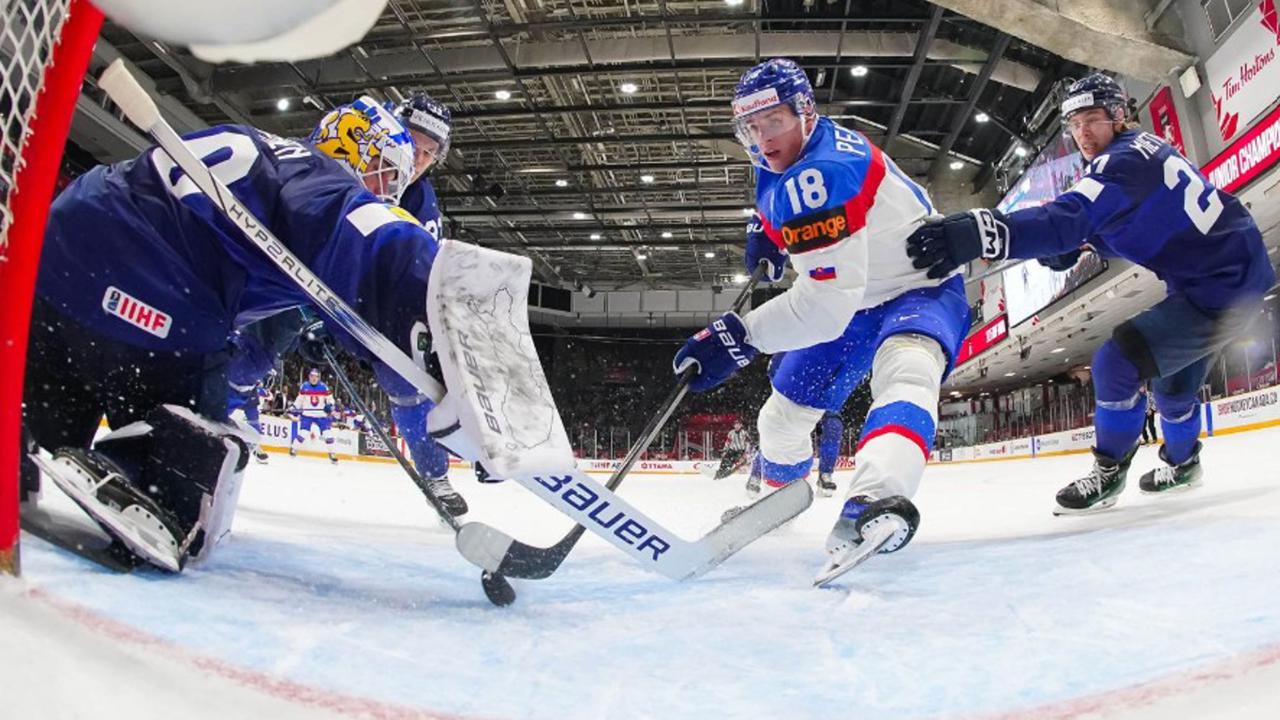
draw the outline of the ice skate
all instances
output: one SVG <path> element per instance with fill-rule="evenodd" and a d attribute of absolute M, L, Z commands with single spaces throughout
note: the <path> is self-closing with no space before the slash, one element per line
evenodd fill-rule
<path fill-rule="evenodd" d="M 265 464 L 269 461 L 269 456 L 267 452 L 259 447 L 255 449 L 253 454 L 257 462 L 261 464 Z"/>
<path fill-rule="evenodd" d="M 753 500 L 761 495 L 761 475 L 753 473 L 749 476 L 745 486 L 745 490 L 748 498 Z"/>
<path fill-rule="evenodd" d="M 1128 469 L 1137 447 L 1135 446 L 1121 460 L 1115 460 L 1099 453 L 1096 448 L 1092 449 L 1095 459 L 1093 467 L 1089 474 L 1073 482 L 1060 490 L 1056 497 L 1055 515 L 1085 514 L 1100 511 L 1114 506 L 1124 488 Z"/>
<path fill-rule="evenodd" d="M 1202 447 L 1201 443 L 1197 442 L 1190 457 L 1179 465 L 1172 465 L 1167 458 L 1165 445 L 1160 448 L 1159 456 L 1166 464 L 1142 475 L 1139 481 L 1139 488 L 1144 493 L 1153 494 L 1192 489 L 1202 484 L 1202 470 L 1199 460 L 1199 454 Z"/>
<path fill-rule="evenodd" d="M 338 458 L 336 454 L 332 452 L 328 453 L 328 458 L 331 463 L 336 465 L 338 462 Z"/>
<path fill-rule="evenodd" d="M 822 586 L 846 573 L 876 554 L 894 552 L 909 544 L 919 524 L 919 512 L 907 497 L 893 496 L 880 500 L 874 500 L 868 496 L 858 495 L 847 499 L 838 519 L 827 538 L 826 547 L 830 557 L 814 581 L 814 586 Z"/>
<path fill-rule="evenodd" d="M 430 493 L 440 500 L 446 512 L 453 517 L 457 517 L 467 514 L 469 508 L 464 498 L 452 488 L 447 476 L 427 480 L 427 486 Z"/>
<path fill-rule="evenodd" d="M 175 573 L 181 570 L 182 545 L 186 534 L 175 516 L 134 484 L 118 466 L 100 453 L 73 448 L 62 448 L 55 452 L 51 461 L 34 455 L 33 458 L 57 485 L 110 535 L 139 557 L 161 568 Z"/>
<path fill-rule="evenodd" d="M 298 454 L 297 448 L 291 446 L 289 450 L 289 455 L 292 457 L 296 457 Z"/>
<path fill-rule="evenodd" d="M 817 496 L 822 497 L 830 497 L 836 492 L 837 487 L 832 478 L 832 473 L 820 473 L 816 483 Z"/>

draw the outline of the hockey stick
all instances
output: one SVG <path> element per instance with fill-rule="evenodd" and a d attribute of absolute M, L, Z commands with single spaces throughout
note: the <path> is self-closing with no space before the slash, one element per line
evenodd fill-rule
<path fill-rule="evenodd" d="M 584 534 L 586 528 L 579 523 L 563 539 L 549 547 L 535 547 L 513 539 L 493 575 L 515 577 L 527 579 L 543 579 L 554 573 Z M 648 447 L 687 393 L 690 380 L 694 377 L 692 370 L 687 370 L 648 423 L 618 469 L 613 473 L 606 485 L 610 491 L 616 490 L 639 457 Z M 739 312 L 764 274 L 766 267 L 762 262 L 733 303 L 732 312 Z"/>
<path fill-rule="evenodd" d="M 119 59 L 115 60 L 100 76 L 98 84 L 134 124 L 150 136 L 174 161 L 178 166 L 233 224 L 322 309 L 375 356 L 437 403 L 445 396 L 445 389 L 393 343 L 372 327 L 289 250 L 249 209 L 239 202 L 223 181 L 216 177 L 161 115 L 155 103 Z"/>
<path fill-rule="evenodd" d="M 386 431 L 341 368 L 329 345 L 321 341 L 321 347 L 326 362 L 346 393 L 366 419 L 367 423 L 426 499 L 442 520 L 457 534 L 460 528 L 459 523 L 445 508 L 442 502 L 432 491 L 426 482 L 400 450 L 398 446 Z M 488 571 L 482 571 L 482 582 L 487 598 L 496 606 L 507 606 L 516 600 L 515 591 L 502 576 L 492 577 Z"/>
<path fill-rule="evenodd" d="M 516 476 L 512 479 L 580 524 L 590 523 L 592 531 L 646 566 L 671 578 L 682 579 L 700 575 L 742 547 L 803 510 L 810 500 L 791 487 L 808 488 L 808 484 L 797 484 L 768 496 L 700 541 L 691 543 L 674 535 L 608 489 L 575 468 L 541 475 Z M 117 59 L 103 74 L 98 83 L 136 125 L 148 133 L 206 197 L 320 307 L 366 349 L 437 403 L 444 397 L 444 389 L 407 355 L 368 324 L 337 296 L 247 209 L 162 118 L 153 100 Z M 490 526 L 474 522 L 464 525 L 457 538 L 460 553 L 484 570 L 495 571 L 498 559 L 515 539 Z M 468 543 L 469 529 L 479 536 L 481 543 Z"/>

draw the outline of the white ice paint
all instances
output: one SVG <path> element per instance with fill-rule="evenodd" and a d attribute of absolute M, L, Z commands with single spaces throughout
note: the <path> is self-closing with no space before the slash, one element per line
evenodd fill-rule
<path fill-rule="evenodd" d="M 521 597 L 511 609 L 492 609 L 481 595 L 476 570 L 453 552 L 451 538 L 395 467 L 273 456 L 270 465 L 249 468 L 233 535 L 205 567 L 179 576 L 112 576 L 25 537 L 23 589 L 78 605 L 202 657 L 353 701 L 324 706 L 358 708 L 364 697 L 398 718 L 395 708 L 485 718 L 612 718 L 1079 717 L 1092 708 L 1103 718 L 1271 718 L 1280 700 L 1280 471 L 1273 461 L 1280 430 L 1216 437 L 1205 442 L 1205 487 L 1173 497 L 1148 497 L 1129 489 L 1113 513 L 1058 519 L 1049 514 L 1055 490 L 1087 467 L 1087 455 L 957 466 L 929 466 L 916 499 L 924 520 L 912 546 L 895 556 L 875 559 L 842 580 L 844 591 L 808 588 L 840 498 L 819 499 L 807 513 L 699 581 L 678 584 L 648 573 L 591 535 L 554 577 L 516 585 Z M 0 637 L 24 640 L 0 642 L 0 698 L 88 712 L 98 720 L 147 717 L 141 696 L 55 691 L 105 676 L 135 689 L 153 679 L 187 689 L 183 718 L 234 717 L 206 687 L 210 673 L 182 659 L 166 662 L 163 677 L 118 661 L 112 650 L 66 639 L 66 616 L 43 620 L 8 608 L 45 600 L 0 593 Z M 713 527 L 723 508 L 742 501 L 737 481 L 645 476 L 630 480 L 625 493 L 638 507 L 687 537 Z M 568 520 L 518 486 L 479 486 L 461 471 L 453 479 L 479 519 L 512 530 L 528 543 L 548 544 L 568 530 Z M 1139 473 L 1156 463 L 1154 448 L 1143 448 L 1133 466 Z M 47 488 L 46 504 L 70 512 L 67 500 Z M 146 653 L 125 640 L 117 643 L 132 656 Z M 170 709 L 179 693 L 157 689 Z"/>

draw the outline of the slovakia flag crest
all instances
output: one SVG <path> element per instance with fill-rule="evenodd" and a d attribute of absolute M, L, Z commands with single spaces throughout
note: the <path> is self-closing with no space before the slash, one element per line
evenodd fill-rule
<path fill-rule="evenodd" d="M 835 279 L 837 277 L 836 270 L 834 266 L 812 268 L 809 272 L 810 279 L 811 278 L 818 281 L 823 281 Z"/>

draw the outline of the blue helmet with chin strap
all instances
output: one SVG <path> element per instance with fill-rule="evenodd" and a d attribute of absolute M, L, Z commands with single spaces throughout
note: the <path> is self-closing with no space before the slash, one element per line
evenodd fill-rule
<path fill-rule="evenodd" d="M 757 113 L 779 106 L 790 107 L 798 119 L 816 118 L 816 102 L 812 87 L 803 69 L 794 61 L 784 58 L 774 58 L 754 66 L 743 75 L 736 86 L 733 104 L 735 131 L 739 140 L 747 151 L 753 163 L 760 167 L 766 167 L 759 147 L 758 136 L 749 131 L 749 118 Z M 811 125 L 805 129 L 805 141 L 813 129 Z"/>
<path fill-rule="evenodd" d="M 1061 119 L 1064 124 L 1076 113 L 1084 110 L 1102 108 L 1112 120 L 1118 121 L 1124 118 L 1121 111 L 1127 111 L 1129 98 L 1126 93 L 1114 79 L 1102 73 L 1093 73 L 1070 84 L 1061 106 Z"/>

